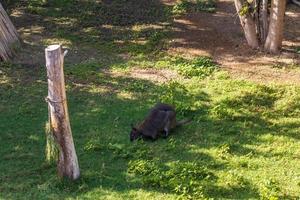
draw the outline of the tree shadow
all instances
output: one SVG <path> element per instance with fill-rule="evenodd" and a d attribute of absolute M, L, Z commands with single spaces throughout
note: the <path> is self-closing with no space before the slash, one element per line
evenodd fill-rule
<path fill-rule="evenodd" d="M 21 53 L 15 62 L 24 63 L 29 50 L 36 56 L 44 52 L 44 46 L 53 43 L 61 43 L 68 48 L 70 48 L 70 59 L 72 63 L 79 63 L 88 59 L 95 58 L 111 57 L 122 59 L 122 54 L 150 53 L 154 52 L 161 47 L 169 28 L 171 16 L 169 10 L 171 8 L 163 4 L 159 0 L 141 1 L 135 0 L 125 1 L 121 0 L 113 1 L 78 1 L 53 1 L 24 3 L 18 6 L 17 13 L 11 16 L 21 35 L 25 44 Z M 35 58 L 35 64 L 43 64 L 42 55 Z"/>

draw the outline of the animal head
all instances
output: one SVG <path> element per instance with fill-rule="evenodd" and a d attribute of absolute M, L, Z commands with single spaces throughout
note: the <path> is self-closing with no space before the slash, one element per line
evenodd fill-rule
<path fill-rule="evenodd" d="M 132 125 L 131 124 L 132 128 L 130 134 L 130 141 L 133 141 L 141 137 L 141 135 L 142 135 L 140 131 Z"/>

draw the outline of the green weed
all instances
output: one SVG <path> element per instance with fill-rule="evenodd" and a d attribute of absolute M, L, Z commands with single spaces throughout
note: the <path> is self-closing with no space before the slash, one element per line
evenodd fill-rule
<path fill-rule="evenodd" d="M 208 12 L 215 12 L 215 4 L 214 0 L 180 0 L 177 4 L 173 6 L 172 13 L 176 15 L 179 15 L 184 14 L 190 12 L 199 12 L 203 11 Z"/>

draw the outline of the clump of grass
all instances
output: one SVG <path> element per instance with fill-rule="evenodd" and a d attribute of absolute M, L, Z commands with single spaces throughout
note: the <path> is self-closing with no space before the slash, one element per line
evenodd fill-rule
<path fill-rule="evenodd" d="M 269 179 L 264 181 L 259 184 L 259 190 L 261 199 L 266 200 L 277 200 L 282 198 L 282 194 L 279 186 L 279 182 L 273 179 Z"/>
<path fill-rule="evenodd" d="M 210 75 L 217 69 L 217 65 L 213 62 L 211 58 L 207 57 L 197 57 L 191 60 L 187 60 L 182 58 L 177 58 L 174 63 L 176 67 L 176 70 L 180 73 L 178 74 L 182 75 L 187 78 L 196 77 L 204 78 Z"/>
<path fill-rule="evenodd" d="M 180 162 L 172 162 L 169 166 L 165 166 L 160 163 L 156 160 L 145 160 L 141 159 L 129 162 L 128 172 L 135 175 L 140 177 L 145 185 L 159 188 L 169 190 L 175 192 L 186 199 L 204 198 L 204 194 L 205 182 L 213 179 L 216 177 L 208 169 L 204 167 L 200 164 L 196 162 L 188 162 L 184 163 Z"/>
<path fill-rule="evenodd" d="M 179 15 L 184 14 L 190 12 L 202 12 L 200 11 L 209 12 L 215 12 L 215 4 L 214 0 L 180 0 L 177 4 L 173 6 L 172 13 L 175 15 Z"/>
<path fill-rule="evenodd" d="M 192 3 L 190 1 L 184 0 L 179 1 L 176 5 L 175 4 L 172 10 L 172 13 L 176 15 L 185 14 L 191 6 Z"/>

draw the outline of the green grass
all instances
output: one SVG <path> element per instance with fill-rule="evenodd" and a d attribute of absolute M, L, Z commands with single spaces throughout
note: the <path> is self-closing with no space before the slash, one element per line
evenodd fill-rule
<path fill-rule="evenodd" d="M 8 199 L 80 198 L 91 199 L 98 198 L 109 199 L 136 199 L 147 198 L 151 199 L 198 198 L 261 198 L 266 199 L 275 198 L 291 198 L 299 196 L 299 170 L 297 166 L 300 145 L 299 140 L 300 88 L 295 86 L 259 85 L 243 81 L 232 80 L 223 71 L 216 71 L 206 78 L 196 76 L 189 79 L 179 77 L 169 83 L 159 84 L 148 81 L 122 76 L 114 77 L 104 73 L 93 63 L 66 67 L 68 101 L 73 132 L 82 174 L 81 179 L 74 183 L 59 180 L 56 176 L 55 165 L 46 165 L 44 156 L 45 140 L 44 129 L 47 118 L 47 106 L 43 99 L 47 92 L 44 69 L 38 68 L 27 70 L 21 66 L 9 65 L 1 65 L 0 110 L 1 149 L 0 154 L 4 161 L 0 164 L 1 173 L 0 180 L 1 198 Z M 140 121 L 152 105 L 159 100 L 175 104 L 178 108 L 179 118 L 193 117 L 193 123 L 176 129 L 168 139 L 160 139 L 155 142 L 140 141 L 129 143 L 130 123 Z"/>
<path fill-rule="evenodd" d="M 177 4 L 174 5 L 172 9 L 172 13 L 176 15 L 180 15 L 185 14 L 191 12 L 203 12 L 201 11 L 208 12 L 215 12 L 216 8 L 215 7 L 215 0 L 179 0 Z"/>
<path fill-rule="evenodd" d="M 43 35 L 44 41 L 53 39 L 70 42 L 70 55 L 66 56 L 65 73 L 70 119 L 81 171 L 81 179 L 75 182 L 61 180 L 57 177 L 55 164 L 47 164 L 45 157 L 45 127 L 47 120 L 47 105 L 43 98 L 47 95 L 47 83 L 44 63 L 33 65 L 0 63 L 0 159 L 0 199 L 204 199 L 295 199 L 300 196 L 299 143 L 300 119 L 300 86 L 270 84 L 266 85 L 232 79 L 207 57 L 197 57 L 191 60 L 184 59 L 177 55 L 168 55 L 163 51 L 167 44 L 171 23 L 170 8 L 161 8 L 158 12 L 151 9 L 141 18 L 133 17 L 123 22 L 123 16 L 136 10 L 136 6 L 146 9 L 142 2 L 134 1 L 119 1 L 109 4 L 107 0 L 97 4 L 93 1 L 49 1 L 45 4 L 38 1 L 25 1 L 28 10 L 43 18 L 52 17 L 50 22 L 39 24 L 45 26 L 45 30 L 55 27 L 56 31 Z M 129 142 L 130 123 L 139 123 L 151 107 L 158 101 L 174 104 L 178 110 L 178 119 L 193 118 L 192 123 L 178 128 L 166 139 L 161 138 L 154 142 L 144 141 Z M 179 73 L 174 79 L 164 82 L 156 82 L 140 79 L 128 75 L 133 68 L 154 69 L 166 69 Z M 95 50 L 95 57 L 79 62 L 75 62 L 76 55 L 74 49 Z M 116 15 L 114 19 L 107 19 L 96 11 L 99 7 L 105 11 L 111 8 Z M 84 7 L 86 11 L 71 12 L 72 9 Z M 155 5 L 160 5 L 155 1 L 146 1 Z M 70 24 L 61 24 L 70 18 Z M 59 9 L 68 4 L 64 12 Z M 128 53 L 126 57 L 121 55 Z"/>

